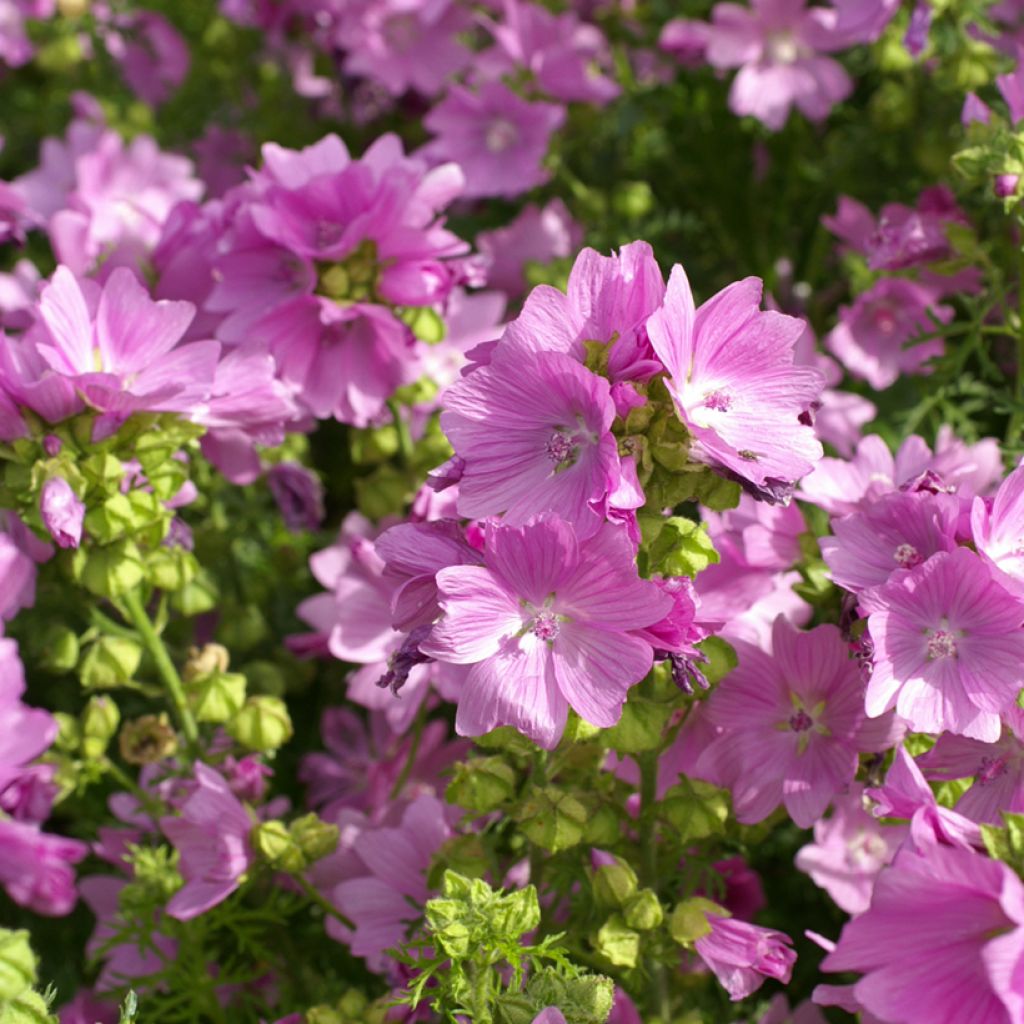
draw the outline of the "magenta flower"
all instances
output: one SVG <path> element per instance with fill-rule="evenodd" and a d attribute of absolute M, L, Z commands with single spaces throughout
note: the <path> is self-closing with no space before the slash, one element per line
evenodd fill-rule
<path fill-rule="evenodd" d="M 352 955 L 366 958 L 370 969 L 382 973 L 387 962 L 383 952 L 404 942 L 412 924 L 422 916 L 422 907 L 431 894 L 426 881 L 427 871 L 438 848 L 451 836 L 444 805 L 434 797 L 423 795 L 407 806 L 397 827 L 366 828 L 357 835 L 351 848 L 355 856 L 354 876 L 336 886 L 330 894 L 332 901 L 355 926 L 354 932 L 330 922 L 329 930 L 333 936 L 349 944 Z"/>
<path fill-rule="evenodd" d="M 707 45 L 707 60 L 714 67 L 722 69 L 740 67 L 730 92 L 729 106 L 737 115 L 752 115 L 774 132 L 782 128 L 793 105 L 812 121 L 823 120 L 834 105 L 851 94 L 853 83 L 843 67 L 833 59 L 821 56 L 819 51 L 843 48 L 850 42 L 840 34 L 832 35 L 823 8 L 808 8 L 800 0 L 753 0 L 750 9 L 734 3 L 717 3 L 712 12 L 712 22 Z"/>
<path fill-rule="evenodd" d="M 965 849 L 929 844 L 918 850 L 906 846 L 876 882 L 870 908 L 846 924 L 835 950 L 822 962 L 824 971 L 859 971 L 863 976 L 852 990 L 857 1003 L 883 1020 L 917 1024 L 963 1024 L 965 1006 L 974 1020 L 988 1024 L 1010 1024 L 1020 1018 L 1009 1010 L 1020 998 L 1011 996 L 1011 978 L 1019 973 L 1024 944 L 1024 888 L 1015 873 L 1004 864 Z"/>
<path fill-rule="evenodd" d="M 10 819 L 0 813 L 0 881 L 10 898 L 19 905 L 46 916 L 63 916 L 71 912 L 77 901 L 73 865 L 84 859 L 89 849 L 85 843 L 40 831 L 37 825 Z"/>
<path fill-rule="evenodd" d="M 40 323 L 23 340 L 4 339 L 0 357 L 8 389 L 17 401 L 54 423 L 83 409 L 83 397 L 90 406 L 108 415 L 108 431 L 136 411 L 192 413 L 209 397 L 221 345 L 212 341 L 178 344 L 193 317 L 194 308 L 187 302 L 153 301 L 132 272 L 122 267 L 114 270 L 98 295 L 92 281 L 79 282 L 66 267 L 61 266 L 43 291 L 39 309 Z"/>
<path fill-rule="evenodd" d="M 570 524 L 548 518 L 519 527 L 489 525 L 483 566 L 454 566 L 436 574 L 443 617 L 420 649 L 440 661 L 471 666 L 459 698 L 456 726 L 458 734 L 476 737 L 500 725 L 512 725 L 546 749 L 552 749 L 561 737 L 570 705 L 587 722 L 606 728 L 618 722 L 628 689 L 649 671 L 654 659 L 650 644 L 628 632 L 650 626 L 668 614 L 673 602 L 652 583 L 638 578 L 629 541 L 615 527 L 605 526 L 582 545 Z"/>
<path fill-rule="evenodd" d="M 945 324 L 953 317 L 953 308 L 936 304 L 934 293 L 929 289 L 903 278 L 884 278 L 858 297 L 852 306 L 839 308 L 839 324 L 825 337 L 825 346 L 839 359 L 850 374 L 866 381 L 877 390 L 888 388 L 904 374 L 928 374 L 927 361 L 944 353 L 944 344 L 940 337 L 908 345 L 915 337 L 934 330 L 934 317 Z"/>
<path fill-rule="evenodd" d="M 858 914 L 869 908 L 874 881 L 883 867 L 890 862 L 907 835 L 906 826 L 884 826 L 864 808 L 863 786 L 853 783 L 848 792 L 834 800 L 832 814 L 826 819 L 822 818 L 814 823 L 814 842 L 801 848 L 796 855 L 795 863 L 800 870 L 808 874 L 817 885 L 826 891 L 839 908 L 850 914 Z"/>
<path fill-rule="evenodd" d="M 11 534 L 0 529 L 0 578 L 5 582 L 0 592 L 0 633 L 4 621 L 12 619 L 21 609 L 31 607 L 35 600 L 36 567 L 34 559 L 19 545 Z M 4 660 L 0 660 L 1 667 Z"/>
<path fill-rule="evenodd" d="M 753 487 L 757 496 L 779 501 L 822 455 L 822 446 L 799 417 L 819 398 L 825 381 L 815 369 L 794 366 L 794 345 L 805 328 L 799 319 L 759 309 L 762 282 L 753 277 L 729 286 L 696 309 L 684 270 L 678 264 L 672 271 L 664 304 L 647 322 L 650 339 L 668 374 L 668 384 L 681 418 L 692 435 L 692 455 L 722 467 Z"/>
<path fill-rule="evenodd" d="M 1024 712 L 1015 707 L 1003 713 L 1003 733 L 995 743 L 987 743 L 946 733 L 940 736 L 934 747 L 918 759 L 919 767 L 929 779 L 947 780 L 973 778 L 973 783 L 958 800 L 955 809 L 961 814 L 975 822 L 1002 825 L 1001 811 L 1018 814 L 1024 813 Z"/>
<path fill-rule="evenodd" d="M 998 741 L 1001 729 L 1000 713 L 1012 706 L 1024 680 L 1021 664 L 1024 654 L 1024 610 L 1014 596 L 992 580 L 983 562 L 973 552 L 960 547 L 954 551 L 937 553 L 921 566 L 873 592 L 869 628 L 875 651 L 875 663 L 866 695 L 867 714 L 875 718 L 892 708 L 917 731 L 938 733 L 946 730 L 987 742 Z"/>
<path fill-rule="evenodd" d="M 905 439 L 894 457 L 881 437 L 871 434 L 860 442 L 852 460 L 824 457 L 801 483 L 798 497 L 817 505 L 832 515 L 842 515 L 865 509 L 882 495 L 895 490 L 916 490 L 945 491 L 967 497 L 985 493 L 1001 479 L 1003 474 L 1002 459 L 998 442 L 990 437 L 970 446 L 958 440 L 948 427 L 943 427 L 938 435 L 934 454 L 921 437 L 913 435 Z"/>
<path fill-rule="evenodd" d="M 100 27 L 100 33 L 108 53 L 115 61 L 130 88 L 144 102 L 156 107 L 166 101 L 184 81 L 188 73 L 190 60 L 188 45 L 183 37 L 165 17 L 153 11 L 137 10 L 114 15 L 107 26 Z"/>
<path fill-rule="evenodd" d="M 555 1007 L 548 1007 L 540 1012 L 533 1020 L 530 1024 L 566 1024 L 566 1018 L 559 1008 Z"/>
<path fill-rule="evenodd" d="M 976 497 L 971 508 L 971 533 L 977 550 L 993 569 L 995 576 L 1007 589 L 1024 597 L 1024 546 L 1021 539 L 1024 535 L 1024 468 L 1019 467 L 1006 476 L 990 503 Z"/>
<path fill-rule="evenodd" d="M 81 541 L 86 507 L 63 477 L 53 477 L 44 484 L 40 496 L 40 512 L 44 525 L 57 545 L 62 548 L 77 548 Z"/>
<path fill-rule="evenodd" d="M 911 570 L 939 551 L 952 551 L 957 545 L 957 531 L 961 506 L 955 497 L 945 494 L 893 492 L 881 497 L 864 511 L 833 520 L 834 537 L 823 537 L 820 541 L 822 556 L 830 568 L 833 581 L 840 586 L 855 593 L 885 584 L 896 572 Z"/>
<path fill-rule="evenodd" d="M 486 82 L 474 93 L 462 86 L 453 86 L 445 97 L 423 120 L 425 127 L 437 137 L 420 152 L 435 162 L 453 161 L 460 166 L 466 178 L 464 195 L 469 198 L 492 196 L 515 197 L 546 181 L 549 175 L 541 167 L 552 133 L 564 123 L 565 109 L 560 105 L 524 100 L 501 82 Z"/>
<path fill-rule="evenodd" d="M 336 36 L 336 43 L 347 52 L 342 66 L 349 75 L 369 77 L 382 85 L 394 96 L 400 96 L 410 88 L 431 98 L 440 91 L 445 82 L 469 63 L 471 54 L 457 37 L 471 27 L 469 12 L 451 0 L 373 0 L 367 3 L 352 6 L 354 11 L 342 13 Z"/>
<path fill-rule="evenodd" d="M 476 70 L 488 78 L 500 78 L 523 69 L 533 74 L 540 89 L 553 98 L 565 102 L 581 102 L 603 106 L 620 94 L 620 86 L 601 71 L 612 65 L 606 38 L 595 24 L 582 23 L 573 11 L 555 15 L 540 5 L 520 0 L 503 0 L 503 21 L 489 27 L 497 45 L 476 57 Z"/>
<path fill-rule="evenodd" d="M 798 826 L 809 827 L 822 815 L 834 795 L 854 779 L 862 752 L 881 750 L 891 745 L 894 722 L 869 723 L 863 709 L 864 681 L 837 628 L 826 625 L 802 633 L 780 616 L 773 627 L 771 656 L 753 645 L 736 643 L 740 663 L 709 699 L 707 711 L 711 722 L 723 731 L 702 753 L 695 774 L 731 787 L 737 819 L 748 825 L 765 819 L 781 802 Z"/>
<path fill-rule="evenodd" d="M 458 506 L 460 514 L 471 518 L 503 514 L 508 525 L 520 526 L 533 515 L 555 513 L 585 534 L 593 533 L 603 519 L 603 502 L 618 484 L 620 471 L 617 441 L 610 431 L 615 412 L 606 380 L 595 375 L 570 357 L 550 351 L 499 360 L 476 370 L 445 392 L 440 424 L 465 466 L 460 483 Z"/>
<path fill-rule="evenodd" d="M 194 770 L 197 787 L 181 807 L 181 817 L 163 817 L 160 822 L 160 828 L 180 853 L 180 869 L 186 884 L 171 899 L 166 908 L 168 915 L 179 920 L 190 920 L 220 903 L 237 889 L 253 858 L 248 839 L 255 821 L 232 793 L 227 783 L 219 773 L 201 762 L 196 762 Z"/>
<path fill-rule="evenodd" d="M 283 462 L 275 465 L 267 472 L 267 483 L 274 497 L 286 526 L 292 532 L 317 529 L 325 517 L 324 500 L 324 489 L 318 477 L 311 471 L 300 464 L 292 462 Z"/>
<path fill-rule="evenodd" d="M 503 227 L 479 233 L 476 240 L 476 248 L 487 261 L 487 285 L 503 292 L 511 299 L 517 298 L 529 288 L 524 273 L 527 263 L 547 264 L 558 258 L 567 258 L 577 250 L 584 231 L 573 219 L 562 200 L 554 198 L 542 207 L 530 203 L 508 224 Z"/>
<path fill-rule="evenodd" d="M 694 948 L 735 1002 L 758 990 L 768 977 L 788 984 L 797 954 L 790 948 L 792 940 L 784 933 L 709 912 L 707 919 L 712 931 L 695 941 Z"/>

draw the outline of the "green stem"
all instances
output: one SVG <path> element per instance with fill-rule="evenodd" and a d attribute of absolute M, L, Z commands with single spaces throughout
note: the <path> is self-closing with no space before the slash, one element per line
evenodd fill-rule
<path fill-rule="evenodd" d="M 356 926 L 341 912 L 332 904 L 305 878 L 300 875 L 292 876 L 309 900 L 317 906 L 326 914 L 336 919 L 346 928 L 354 931 Z"/>
<path fill-rule="evenodd" d="M 1020 431 L 1021 419 L 1021 407 L 1024 402 L 1024 246 L 1019 251 L 1018 315 L 1020 320 L 1016 337 L 1016 371 L 1013 408 L 1007 428 L 1006 439 L 1007 445 L 1013 444 Z"/>
<path fill-rule="evenodd" d="M 641 852 L 640 875 L 643 886 L 658 893 L 657 849 L 655 831 L 655 806 L 657 798 L 658 752 L 652 751 L 637 755 L 640 771 L 640 808 L 638 821 Z M 648 960 L 647 968 L 652 980 L 658 1015 L 666 1021 L 671 1020 L 671 1003 L 667 973 L 664 965 L 651 956 Z"/>
<path fill-rule="evenodd" d="M 399 449 L 403 463 L 407 466 L 411 465 L 414 453 L 414 447 L 407 423 L 401 413 L 400 405 L 393 398 L 386 403 L 391 413 L 398 437 Z"/>
<path fill-rule="evenodd" d="M 118 623 L 105 614 L 93 605 L 89 610 L 90 622 L 105 633 L 133 641 L 137 641 L 139 637 L 136 631 Z"/>
<path fill-rule="evenodd" d="M 138 591 L 131 591 L 122 598 L 129 618 L 154 662 L 185 738 L 188 753 L 194 758 L 198 755 L 199 741 L 198 728 L 189 708 L 181 679 L 161 638 L 153 627 Z"/>
<path fill-rule="evenodd" d="M 412 771 L 420 746 L 427 716 L 427 701 L 423 700 L 414 721 L 410 747 L 401 771 L 390 792 L 389 799 L 393 801 L 398 799 Z"/>

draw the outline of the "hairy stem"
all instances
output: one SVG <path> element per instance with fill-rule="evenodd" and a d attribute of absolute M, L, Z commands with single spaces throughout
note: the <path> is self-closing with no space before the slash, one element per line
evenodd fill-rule
<path fill-rule="evenodd" d="M 156 631 L 148 615 L 138 591 L 132 591 L 124 596 L 123 603 L 129 618 L 154 662 L 185 739 L 188 752 L 194 759 L 198 754 L 199 738 L 197 725 L 189 707 L 181 679 L 160 636 Z"/>

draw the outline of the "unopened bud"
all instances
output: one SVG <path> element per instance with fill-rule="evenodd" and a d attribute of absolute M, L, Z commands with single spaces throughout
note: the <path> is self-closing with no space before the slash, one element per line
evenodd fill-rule
<path fill-rule="evenodd" d="M 293 874 L 301 872 L 306 866 L 306 861 L 301 850 L 286 825 L 277 819 L 261 823 L 254 828 L 251 834 L 252 845 L 272 867 Z"/>
<path fill-rule="evenodd" d="M 260 751 L 276 750 L 290 739 L 293 734 L 293 728 L 285 703 L 279 699 L 269 696 L 251 696 L 241 710 L 227 725 L 228 732 L 240 743 L 251 750 Z"/>
<path fill-rule="evenodd" d="M 81 542 L 85 511 L 85 506 L 68 483 L 61 477 L 53 477 L 44 484 L 40 497 L 40 511 L 44 525 L 57 545 L 62 548 L 77 548 Z"/>
<path fill-rule="evenodd" d="M 338 846 L 340 831 L 337 825 L 324 822 L 314 812 L 299 818 L 292 822 L 289 830 L 293 839 L 308 864 L 314 862 L 332 854 Z"/>
<path fill-rule="evenodd" d="M 177 751 L 177 737 L 164 712 L 158 715 L 146 715 L 125 723 L 121 730 L 119 738 L 119 747 L 122 758 L 128 763 L 139 765 L 154 763 L 171 756 Z"/>
<path fill-rule="evenodd" d="M 88 701 L 80 716 L 82 741 L 82 753 L 87 758 L 99 758 L 105 754 L 109 742 L 116 733 L 120 722 L 120 712 L 118 706 L 111 698 L 104 696 L 93 696 Z"/>
<path fill-rule="evenodd" d="M 215 643 L 208 643 L 201 648 L 193 647 L 189 649 L 188 656 L 183 668 L 183 679 L 187 682 L 208 675 L 227 672 L 230 662 L 230 656 L 228 650 L 222 645 Z"/>

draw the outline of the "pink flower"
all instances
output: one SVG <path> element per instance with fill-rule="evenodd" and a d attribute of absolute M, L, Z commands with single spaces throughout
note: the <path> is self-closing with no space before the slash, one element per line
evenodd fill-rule
<path fill-rule="evenodd" d="M 255 821 L 233 794 L 222 776 L 201 762 L 196 762 L 194 770 L 197 787 L 181 807 L 181 817 L 163 817 L 159 826 L 181 854 L 180 869 L 186 883 L 171 899 L 166 908 L 168 915 L 179 920 L 190 920 L 221 902 L 237 889 L 252 860 L 248 839 Z"/>
<path fill-rule="evenodd" d="M 324 488 L 317 475 L 300 464 L 292 462 L 281 462 L 272 467 L 267 473 L 267 483 L 274 497 L 286 526 L 292 532 L 318 529 L 324 518 Z"/>
<path fill-rule="evenodd" d="M 66 267 L 60 266 L 41 295 L 38 326 L 22 339 L 3 339 L 0 357 L 8 388 L 18 402 L 31 408 L 49 422 L 57 422 L 81 410 L 85 398 L 90 406 L 106 414 L 104 430 L 111 431 L 136 411 L 190 413 L 209 397 L 221 345 L 211 341 L 178 345 L 195 311 L 190 302 L 153 301 L 132 272 L 123 267 L 114 270 L 100 292 L 92 281 L 78 281 Z"/>
<path fill-rule="evenodd" d="M 1009 110 L 1011 122 L 1015 125 L 1024 118 L 1024 65 L 1019 63 L 1013 72 L 997 76 L 996 85 Z"/>
<path fill-rule="evenodd" d="M 882 496 L 865 510 L 834 520 L 832 524 L 834 536 L 820 538 L 822 556 L 830 568 L 833 581 L 845 589 L 857 592 L 885 584 L 896 572 L 911 570 L 939 551 L 952 551 L 957 545 L 957 531 L 961 507 L 955 497 L 945 494 L 893 492 Z"/>
<path fill-rule="evenodd" d="M 759 308 L 763 283 L 753 277 L 729 286 L 696 309 L 684 270 L 674 266 L 663 306 L 647 321 L 650 340 L 668 373 L 668 385 L 682 420 L 692 435 L 692 455 L 721 467 L 753 487 L 755 495 L 770 500 L 784 500 L 794 481 L 807 474 L 823 451 L 811 428 L 800 421 L 801 415 L 818 399 L 825 382 L 815 369 L 794 366 L 794 345 L 804 329 L 801 320 Z"/>
<path fill-rule="evenodd" d="M 36 567 L 33 558 L 29 556 L 15 540 L 10 533 L 0 530 L 0 578 L 5 582 L 0 592 L 0 631 L 5 620 L 12 619 L 21 609 L 31 607 L 35 600 Z"/>
<path fill-rule="evenodd" d="M 383 85 L 393 96 L 400 96 L 410 88 L 431 98 L 442 89 L 444 83 L 469 63 L 471 55 L 458 37 L 472 26 L 469 11 L 451 0 L 371 0 L 351 7 L 354 11 L 342 13 L 336 37 L 337 44 L 347 52 L 342 65 L 349 75 L 369 77 Z"/>
<path fill-rule="evenodd" d="M 883 278 L 858 297 L 851 307 L 840 307 L 838 325 L 825 337 L 825 345 L 853 376 L 866 380 L 877 390 L 888 388 L 904 374 L 928 374 L 927 361 L 944 353 L 944 344 L 941 337 L 908 345 L 914 338 L 934 330 L 934 318 L 945 324 L 954 315 L 951 306 L 937 305 L 932 290 L 902 278 Z"/>
<path fill-rule="evenodd" d="M 821 8 L 808 8 L 799 0 L 752 0 L 751 9 L 732 3 L 718 3 L 712 11 L 712 23 L 707 48 L 707 61 L 716 68 L 740 68 L 730 91 L 730 108 L 739 115 L 752 115 L 773 131 L 781 129 L 794 105 L 810 120 L 824 120 L 832 106 L 850 95 L 853 83 L 842 66 L 832 59 L 821 56 L 818 51 L 841 48 L 848 44 L 845 38 L 829 36 L 829 25 Z"/>
<path fill-rule="evenodd" d="M 86 509 L 84 504 L 78 497 L 63 477 L 53 477 L 44 484 L 40 497 L 40 512 L 44 525 L 57 545 L 62 548 L 77 548 L 81 542 L 84 518 Z"/>
<path fill-rule="evenodd" d="M 504 292 L 511 299 L 517 298 L 528 289 L 525 270 L 528 263 L 547 264 L 558 258 L 565 259 L 576 251 L 583 234 L 583 228 L 574 221 L 561 199 L 554 198 L 542 207 L 532 204 L 526 205 L 513 221 L 503 227 L 479 233 L 476 240 L 476 248 L 488 262 L 487 285 Z"/>
<path fill-rule="evenodd" d="M 658 48 L 672 55 L 685 67 L 698 67 L 705 63 L 708 43 L 713 28 L 705 22 L 686 18 L 674 18 L 663 26 L 658 41 Z"/>
<path fill-rule="evenodd" d="M 869 628 L 875 649 L 875 663 L 866 695 L 867 713 L 874 718 L 894 707 L 915 731 L 936 732 L 946 730 L 988 742 L 997 741 L 1001 731 L 1000 713 L 1012 706 L 1024 680 L 1021 665 L 1024 654 L 1024 611 L 1018 601 L 991 578 L 983 562 L 971 551 L 960 548 L 950 552 L 939 552 L 911 572 L 873 592 Z"/>
<path fill-rule="evenodd" d="M 354 876 L 336 886 L 330 894 L 332 901 L 355 926 L 354 932 L 339 927 L 332 921 L 328 930 L 337 938 L 348 943 L 353 955 L 366 958 L 372 971 L 383 972 L 387 962 L 383 951 L 400 945 L 405 941 L 413 923 L 421 917 L 423 905 L 430 895 L 425 876 L 436 851 L 451 835 L 443 804 L 434 797 L 423 795 L 407 806 L 397 827 L 366 828 L 357 835 L 351 847 L 354 858 Z"/>
<path fill-rule="evenodd" d="M 695 950 L 728 992 L 733 1001 L 740 1000 L 758 990 L 768 977 L 788 984 L 797 954 L 791 949 L 791 939 L 783 933 L 738 920 L 709 913 L 707 918 L 712 930 L 694 942 Z"/>
<path fill-rule="evenodd" d="M 541 166 L 552 133 L 564 123 L 565 108 L 551 103 L 526 101 L 499 82 L 485 82 L 475 94 L 462 86 L 453 86 L 445 98 L 424 119 L 423 124 L 437 137 L 422 150 L 423 155 L 436 162 L 453 161 L 461 167 L 466 179 L 464 195 L 469 198 L 492 196 L 515 197 L 546 181 L 548 176 Z"/>
<path fill-rule="evenodd" d="M 476 60 L 476 69 L 487 78 L 500 78 L 524 69 L 533 74 L 540 89 L 557 100 L 605 105 L 621 93 L 620 86 L 603 72 L 612 64 L 606 38 L 595 24 L 582 23 L 572 11 L 556 15 L 537 4 L 520 0 L 503 0 L 504 20 L 490 27 L 496 43 L 495 47 L 479 55 Z"/>
<path fill-rule="evenodd" d="M 860 753 L 889 747 L 894 723 L 870 723 L 863 710 L 863 679 L 837 628 L 826 624 L 806 632 L 798 631 L 780 615 L 772 631 L 772 655 L 742 642 L 735 644 L 740 662 L 711 696 L 707 709 L 709 720 L 723 731 L 701 754 L 695 774 L 731 787 L 737 819 L 748 825 L 765 819 L 781 802 L 798 826 L 809 827 L 822 815 L 834 795 L 855 778 Z"/>
<path fill-rule="evenodd" d="M 796 855 L 796 866 L 827 892 L 839 908 L 850 914 L 860 914 L 869 907 L 874 882 L 882 868 L 891 861 L 896 851 L 908 834 L 905 826 L 882 826 L 864 807 L 862 786 L 854 783 L 846 793 L 834 800 L 832 815 L 814 822 L 814 842 L 802 847 Z"/>
<path fill-rule="evenodd" d="M 1002 478 L 1002 459 L 998 442 L 990 437 L 968 447 L 960 441 L 944 426 L 937 436 L 935 454 L 920 436 L 912 435 L 905 439 L 894 457 L 883 439 L 876 435 L 869 435 L 858 444 L 854 457 L 850 460 L 826 457 L 802 480 L 798 497 L 817 505 L 832 515 L 841 515 L 865 509 L 881 495 L 897 490 L 916 490 L 945 491 L 969 497 L 985 493 Z"/>
<path fill-rule="evenodd" d="M 1020 596 L 1024 596 L 1024 547 L 1021 542 L 1024 535 L 1024 467 L 1019 467 L 1006 476 L 990 504 L 977 496 L 971 507 L 971 533 L 978 552 L 993 569 L 993 574 L 1007 589 Z"/>
<path fill-rule="evenodd" d="M 73 909 L 77 901 L 73 865 L 84 859 L 89 849 L 85 843 L 40 831 L 38 825 L 9 819 L 0 813 L 0 883 L 14 902 L 39 914 L 50 916 L 64 916 Z"/>
<path fill-rule="evenodd" d="M 109 26 L 100 29 L 102 37 L 109 54 L 117 63 L 128 85 L 143 102 L 156 106 L 166 101 L 184 81 L 188 73 L 190 60 L 188 45 L 182 36 L 166 18 L 153 11 L 131 11 L 113 16 Z"/>
<path fill-rule="evenodd" d="M 551 351 L 498 360 L 469 374 L 445 392 L 440 425 L 465 464 L 458 496 L 459 513 L 470 518 L 503 514 L 508 525 L 521 526 L 529 517 L 550 512 L 568 521 L 583 534 L 592 533 L 603 521 L 604 502 L 619 483 L 620 467 L 617 442 L 610 430 L 615 411 L 606 380 L 592 373 L 570 357 Z"/>
<path fill-rule="evenodd" d="M 929 779 L 956 779 L 973 778 L 973 783 L 957 801 L 955 808 L 959 813 L 978 823 L 1003 824 L 999 812 L 1024 813 L 1024 712 L 1015 707 L 1003 713 L 1003 733 L 995 743 L 987 743 L 946 733 L 940 736 L 935 746 L 918 760 L 919 766 Z"/>
<path fill-rule="evenodd" d="M 436 574 L 443 617 L 420 649 L 426 654 L 445 662 L 471 666 L 459 698 L 456 729 L 462 735 L 481 735 L 500 725 L 512 725 L 543 747 L 553 749 L 563 732 L 569 705 L 588 722 L 605 728 L 618 722 L 628 689 L 649 671 L 654 659 L 650 644 L 628 632 L 650 626 L 667 614 L 673 602 L 652 583 L 638 578 L 629 541 L 615 527 L 605 526 L 582 545 L 569 523 L 548 518 L 519 527 L 488 525 L 483 566 L 454 566 Z"/>
<path fill-rule="evenodd" d="M 1024 887 L 1010 868 L 971 851 L 932 844 L 919 851 L 906 846 L 876 882 L 870 908 L 845 926 L 836 948 L 821 964 L 826 971 L 856 971 L 864 975 L 852 990 L 858 1003 L 883 1020 L 915 1024 L 963 1024 L 965 1006 L 974 1020 L 988 1024 L 1008 1024 L 1019 1019 L 1020 995 L 1011 995 L 1012 978 L 1019 975 L 1024 946 Z"/>

